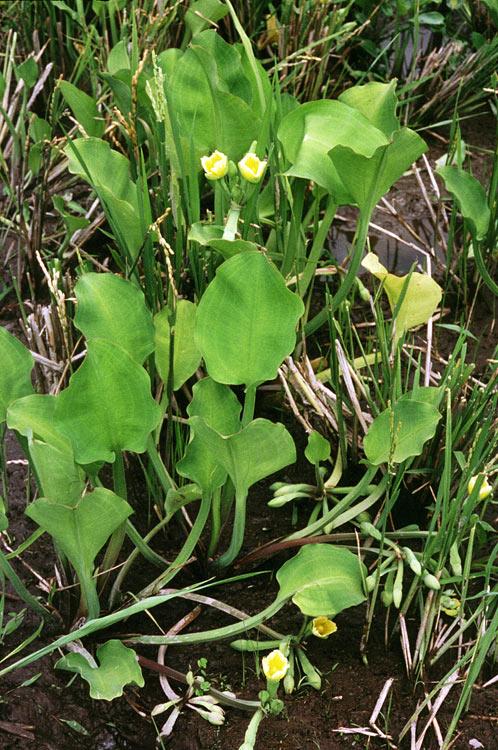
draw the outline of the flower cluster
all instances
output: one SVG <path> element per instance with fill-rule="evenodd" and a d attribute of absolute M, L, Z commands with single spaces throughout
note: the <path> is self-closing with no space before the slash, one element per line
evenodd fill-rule
<path fill-rule="evenodd" d="M 247 182 L 255 184 L 260 182 L 265 172 L 267 165 L 267 160 L 260 159 L 254 152 L 250 151 L 238 162 L 238 168 L 241 175 Z M 216 149 L 211 155 L 201 157 L 201 164 L 207 179 L 213 181 L 221 179 L 226 176 L 229 170 L 229 163 L 228 156 Z"/>

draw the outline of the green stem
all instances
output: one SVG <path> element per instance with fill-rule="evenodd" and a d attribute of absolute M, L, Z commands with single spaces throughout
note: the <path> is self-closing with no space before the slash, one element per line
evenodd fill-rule
<path fill-rule="evenodd" d="M 221 529 L 221 488 L 217 488 L 214 493 L 212 501 L 211 512 L 211 536 L 208 551 L 208 557 L 213 557 L 218 546 Z"/>
<path fill-rule="evenodd" d="M 326 322 L 328 315 L 333 313 L 346 298 L 354 283 L 360 266 L 368 234 L 369 225 L 371 214 L 371 209 L 361 212 L 352 256 L 348 271 L 337 293 L 334 295 L 329 309 L 324 309 L 314 318 L 305 325 L 305 334 L 309 335 L 314 332 L 322 325 Z"/>
<path fill-rule="evenodd" d="M 248 385 L 245 391 L 245 396 L 243 412 L 242 419 L 242 428 L 246 427 L 254 418 L 256 391 L 257 390 L 256 385 Z"/>
<path fill-rule="evenodd" d="M 238 203 L 232 202 L 227 218 L 225 228 L 223 234 L 223 239 L 231 241 L 235 240 L 235 237 L 237 233 L 239 216 L 240 218 L 241 207 Z"/>
<path fill-rule="evenodd" d="M 320 223 L 314 238 L 311 250 L 306 260 L 306 266 L 298 283 L 299 296 L 304 297 L 304 296 L 314 276 L 330 227 L 335 216 L 337 206 L 332 199 L 329 198 L 323 219 Z"/>
<path fill-rule="evenodd" d="M 44 617 L 48 617 L 51 615 L 28 590 L 6 558 L 4 554 L 0 550 L 0 572 L 7 578 L 8 578 L 12 586 L 19 597 L 38 614 Z"/>
<path fill-rule="evenodd" d="M 261 722 L 265 716 L 264 710 L 260 706 L 256 711 L 251 719 L 245 734 L 243 743 L 238 750 L 253 750 L 256 742 L 258 730 Z"/>
<path fill-rule="evenodd" d="M 104 572 L 99 581 L 100 590 L 103 591 L 109 577 L 111 570 L 115 564 L 123 545 L 126 533 L 126 520 L 113 532 L 108 543 L 102 564 L 102 569 Z M 113 472 L 114 493 L 126 501 L 127 498 L 127 490 L 123 454 L 118 451 L 112 468 Z"/>
<path fill-rule="evenodd" d="M 245 487 L 240 489 L 236 487 L 235 502 L 235 509 L 232 535 L 230 545 L 228 549 L 216 562 L 216 567 L 220 568 L 224 568 L 230 565 L 235 559 L 239 553 L 243 543 L 245 530 L 246 516 L 246 508 L 247 490 Z"/>
<path fill-rule="evenodd" d="M 203 495 L 198 514 L 193 526 L 179 554 L 164 572 L 140 593 L 140 597 L 152 595 L 168 583 L 180 570 L 188 560 L 192 554 L 198 542 L 206 523 L 211 507 L 211 495 Z"/>
<path fill-rule="evenodd" d="M 288 599 L 277 599 L 266 608 L 257 614 L 242 621 L 234 624 L 211 630 L 181 635 L 149 636 L 138 636 L 127 639 L 127 643 L 140 643 L 150 645 L 189 645 L 210 642 L 230 638 L 246 632 L 250 629 L 256 627 L 266 620 L 275 615 L 286 603 Z"/>

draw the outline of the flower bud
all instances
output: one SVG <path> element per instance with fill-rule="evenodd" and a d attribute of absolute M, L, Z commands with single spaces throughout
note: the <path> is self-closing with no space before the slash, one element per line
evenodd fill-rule
<path fill-rule="evenodd" d="M 244 179 L 251 183 L 260 183 L 267 166 L 267 160 L 260 160 L 256 154 L 252 152 L 248 152 L 238 163 L 239 171 Z"/>
<path fill-rule="evenodd" d="M 490 484 L 486 475 L 484 475 L 479 491 L 479 500 L 484 500 L 490 496 L 493 492 L 493 488 Z M 469 480 L 467 489 L 469 495 L 471 495 L 477 482 L 479 475 L 475 475 Z"/>
<path fill-rule="evenodd" d="M 217 150 L 208 156 L 203 156 L 201 159 L 201 164 L 207 179 L 215 181 L 224 177 L 228 171 L 228 156 Z"/>

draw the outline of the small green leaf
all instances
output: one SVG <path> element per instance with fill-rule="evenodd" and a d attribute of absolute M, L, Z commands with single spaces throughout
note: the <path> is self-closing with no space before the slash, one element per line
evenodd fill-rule
<path fill-rule="evenodd" d="M 277 579 L 280 587 L 279 598 L 291 598 L 303 614 L 314 617 L 323 615 L 333 617 L 345 609 L 362 603 L 366 599 L 362 584 L 362 572 L 365 578 L 367 573 L 364 565 L 355 554 L 344 548 L 325 544 L 311 544 L 304 547 L 281 567 L 277 573 Z"/>
<path fill-rule="evenodd" d="M 57 661 L 55 667 L 79 674 L 90 685 L 90 698 L 98 700 L 112 700 L 123 695 L 123 687 L 129 684 L 136 684 L 139 688 L 144 686 L 144 678 L 134 650 L 126 647 L 119 640 L 113 639 L 98 647 L 96 654 L 100 667 L 79 652 L 71 652 Z"/>
<path fill-rule="evenodd" d="M 365 117 L 388 138 L 400 127 L 396 112 L 397 103 L 396 88 L 396 79 L 387 84 L 375 82 L 349 88 L 338 97 L 340 101 L 357 110 Z"/>
<path fill-rule="evenodd" d="M 386 268 L 380 264 L 376 255 L 372 253 L 368 253 L 361 264 L 383 282 L 383 288 L 387 295 L 392 312 L 396 309 L 398 302 L 403 293 L 403 299 L 396 316 L 396 337 L 400 338 L 406 331 L 426 323 L 435 312 L 441 300 L 442 294 L 442 289 L 429 275 L 416 272 L 412 272 L 407 282 L 408 275 L 398 276 L 387 272 Z"/>
<path fill-rule="evenodd" d="M 60 81 L 58 85 L 61 90 L 65 100 L 71 109 L 75 118 L 82 127 L 85 135 L 99 137 L 104 133 L 105 127 L 105 123 L 104 119 L 98 110 L 95 100 L 90 96 L 67 81 Z"/>
<path fill-rule="evenodd" d="M 78 504 L 85 487 L 85 475 L 81 468 L 75 464 L 73 453 L 71 447 L 64 451 L 47 443 L 31 439 L 29 443 L 29 451 L 39 485 L 40 492 L 43 496 L 64 504 L 73 505 Z"/>
<path fill-rule="evenodd" d="M 113 47 L 109 54 L 107 62 L 107 69 L 110 74 L 114 75 L 122 70 L 130 70 L 130 61 L 127 49 L 127 45 L 125 40 L 121 40 Z"/>
<path fill-rule="evenodd" d="M 105 488 L 97 488 L 92 492 L 83 496 L 76 505 L 64 505 L 52 499 L 40 498 L 31 503 L 26 510 L 26 514 L 42 528 L 51 535 L 60 549 L 70 561 L 79 579 L 90 617 L 99 617 L 99 602 L 93 577 L 94 559 L 111 535 L 126 519 L 133 511 L 126 501 Z"/>
<path fill-rule="evenodd" d="M 305 455 L 308 461 L 312 464 L 316 464 L 329 459 L 331 452 L 330 442 L 324 438 L 319 432 L 313 430 L 308 437 L 308 441 L 305 450 Z"/>
<path fill-rule="evenodd" d="M 431 403 L 402 398 L 392 407 L 385 410 L 375 418 L 364 439 L 364 448 L 367 459 L 374 465 L 385 463 L 400 463 L 410 457 L 420 455 L 426 442 L 434 436 L 441 415 Z"/>
<path fill-rule="evenodd" d="M 219 0 L 198 0 L 192 3 L 185 14 L 185 23 L 193 36 L 207 28 L 227 15 L 228 9 L 226 5 Z"/>
<path fill-rule="evenodd" d="M 443 179 L 446 188 L 454 197 L 462 215 L 473 227 L 477 240 L 481 240 L 486 236 L 490 219 L 490 212 L 485 191 L 480 182 L 470 174 L 457 167 L 445 166 L 437 169 L 437 173 Z"/>

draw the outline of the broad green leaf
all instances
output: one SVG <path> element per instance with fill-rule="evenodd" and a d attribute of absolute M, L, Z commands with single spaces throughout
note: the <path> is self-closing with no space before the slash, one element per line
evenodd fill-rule
<path fill-rule="evenodd" d="M 63 450 L 38 440 L 29 440 L 29 452 L 40 487 L 40 495 L 60 503 L 68 505 L 74 505 L 78 503 L 85 488 L 85 475 L 81 468 L 77 466 L 71 449 Z"/>
<path fill-rule="evenodd" d="M 413 131 L 407 128 L 395 131 L 389 144 L 379 146 L 372 155 L 366 156 L 358 152 L 353 145 L 338 145 L 333 147 L 328 154 L 340 178 L 355 202 L 361 210 L 369 212 L 411 165 L 415 161 L 423 154 L 427 147 L 425 141 Z"/>
<path fill-rule="evenodd" d="M 133 511 L 126 501 L 105 488 L 97 488 L 92 492 L 83 496 L 76 505 L 64 505 L 54 500 L 40 497 L 27 507 L 26 514 L 42 528 L 49 533 L 72 564 L 82 587 L 91 616 L 98 616 L 98 597 L 96 593 L 95 582 L 92 577 L 95 558 L 113 532 L 120 526 Z"/>
<path fill-rule="evenodd" d="M 110 148 L 109 143 L 97 138 L 81 138 L 69 142 L 63 151 L 69 160 L 68 171 L 81 177 L 91 185 L 104 203 L 113 226 L 123 241 L 131 257 L 135 258 L 142 245 L 150 216 L 143 225 L 137 186 L 130 177 L 128 159 L 122 154 Z"/>
<path fill-rule="evenodd" d="M 416 386 L 407 393 L 403 394 L 398 401 L 414 400 L 420 402 L 424 402 L 429 404 L 436 408 L 438 408 L 441 402 L 444 392 L 442 388 L 438 387 L 430 387 Z"/>
<path fill-rule="evenodd" d="M 110 273 L 85 273 L 78 281 L 75 287 L 75 293 L 78 303 L 73 323 L 84 335 L 87 340 L 96 338 L 119 344 L 138 364 L 142 364 L 145 359 L 154 349 L 154 327 L 151 314 L 146 305 L 144 296 L 140 289 L 129 281 Z"/>
<path fill-rule="evenodd" d="M 193 2 L 188 9 L 185 15 L 185 23 L 193 36 L 210 27 L 211 23 L 215 23 L 227 15 L 228 9 L 226 5 L 219 0 L 197 0 L 197 2 Z"/>
<path fill-rule="evenodd" d="M 320 462 L 328 460 L 331 453 L 331 447 L 329 441 L 324 438 L 319 432 L 313 430 L 308 437 L 308 441 L 305 450 L 305 455 L 308 461 L 312 464 L 317 464 Z"/>
<path fill-rule="evenodd" d="M 90 96 L 67 81 L 60 81 L 58 85 L 67 103 L 71 109 L 75 118 L 88 136 L 101 137 L 105 129 L 105 124 L 103 116 L 99 112 L 95 100 Z"/>
<path fill-rule="evenodd" d="M 292 437 L 281 423 L 274 423 L 264 419 L 256 419 L 240 431 L 231 435 L 222 435 L 207 425 L 203 417 L 193 416 L 189 421 L 196 437 L 211 448 L 217 457 L 219 462 L 230 476 L 235 487 L 242 491 L 247 490 L 255 483 L 296 461 L 295 447 Z"/>
<path fill-rule="evenodd" d="M 88 344 L 87 355 L 77 371 L 72 376 L 68 387 L 57 396 L 45 395 L 33 395 L 17 400 L 8 410 L 8 426 L 28 437 L 36 437 L 64 452 L 70 446 L 74 452 L 75 461 L 80 464 L 88 464 L 101 461 L 114 462 L 115 452 L 126 450 L 144 453 L 148 436 L 161 420 L 161 409 L 151 396 L 150 379 L 145 370 L 134 361 L 124 349 L 105 340 L 93 339 Z"/>
<path fill-rule="evenodd" d="M 186 300 L 178 300 L 176 307 L 175 323 L 173 329 L 173 390 L 177 390 L 192 376 L 199 366 L 201 355 L 195 342 L 194 335 L 196 315 L 196 304 Z M 168 382 L 170 362 L 170 352 L 171 330 L 169 322 L 170 310 L 165 308 L 154 317 L 155 335 L 155 354 L 156 366 L 160 376 L 164 383 Z"/>
<path fill-rule="evenodd" d="M 291 598 L 303 614 L 314 617 L 324 615 L 333 617 L 345 609 L 362 603 L 366 598 L 363 590 L 362 579 L 367 573 L 364 565 L 355 554 L 346 549 L 326 544 L 311 544 L 304 547 L 281 567 L 277 573 L 277 579 L 280 587 L 279 598 Z"/>
<path fill-rule="evenodd" d="M 34 363 L 30 352 L 11 334 L 4 328 L 0 326 L 0 424 L 5 421 L 8 407 L 17 399 L 33 392 L 31 381 L 31 373 Z"/>
<path fill-rule="evenodd" d="M 289 113 L 282 121 L 278 131 L 278 137 L 282 144 L 286 158 L 292 164 L 286 174 L 312 180 L 331 194 L 337 204 L 351 203 L 352 199 L 349 191 L 328 155 L 331 149 L 339 145 L 348 146 L 355 152 L 367 158 L 371 158 L 379 147 L 387 145 L 388 140 L 382 132 L 371 124 L 363 114 L 340 101 L 321 100 L 304 104 Z"/>
<path fill-rule="evenodd" d="M 217 270 L 215 278 L 207 288 L 198 306 L 196 328 L 196 343 L 205 361 L 208 372 L 218 383 L 255 385 L 276 377 L 278 368 L 286 356 L 290 354 L 295 345 L 297 323 L 304 310 L 303 304 L 299 297 L 287 289 L 283 278 L 272 263 L 260 252 L 243 252 L 224 262 Z"/>
<path fill-rule="evenodd" d="M 441 415 L 431 403 L 402 398 L 375 418 L 364 439 L 364 448 L 367 459 L 374 465 L 385 463 L 400 463 L 410 457 L 420 455 L 426 442 L 434 436 Z"/>
<path fill-rule="evenodd" d="M 485 191 L 480 182 L 470 174 L 457 167 L 449 166 L 444 166 L 437 169 L 437 173 L 443 179 L 446 188 L 454 197 L 461 214 L 473 227 L 477 240 L 481 240 L 486 236 L 490 219 L 490 212 Z"/>
<path fill-rule="evenodd" d="M 392 312 L 394 311 L 403 293 L 403 299 L 396 316 L 396 337 L 400 338 L 406 331 L 426 323 L 435 312 L 441 300 L 442 294 L 442 289 L 430 276 L 413 271 L 408 281 L 406 275 L 400 277 L 390 273 L 379 261 L 375 253 L 370 253 L 362 260 L 362 265 L 374 275 L 383 282 L 383 288 L 387 295 Z"/>
<path fill-rule="evenodd" d="M 96 656 L 99 666 L 91 659 L 86 658 L 84 654 L 79 652 L 72 652 L 64 656 L 55 663 L 56 668 L 79 674 L 90 685 L 90 698 L 98 700 L 112 700 L 123 695 L 123 687 L 129 684 L 134 684 L 140 687 L 144 686 L 144 678 L 134 650 L 126 647 L 120 640 L 113 639 L 98 647 L 96 652 Z"/>
<path fill-rule="evenodd" d="M 345 91 L 338 97 L 340 101 L 357 110 L 387 137 L 391 138 L 392 133 L 400 128 L 396 113 L 397 102 L 396 91 L 396 79 L 387 84 L 375 82 L 371 82 L 364 85 L 351 87 Z"/>
<path fill-rule="evenodd" d="M 76 461 L 82 465 L 100 461 L 114 462 L 115 453 L 127 450 L 140 453 L 146 450 L 147 438 L 160 421 L 161 410 L 152 397 L 149 376 L 123 349 L 104 340 L 95 339 L 88 343 L 88 350 L 84 361 L 71 378 L 69 386 L 56 397 L 55 422 L 62 433 L 71 440 Z"/>

